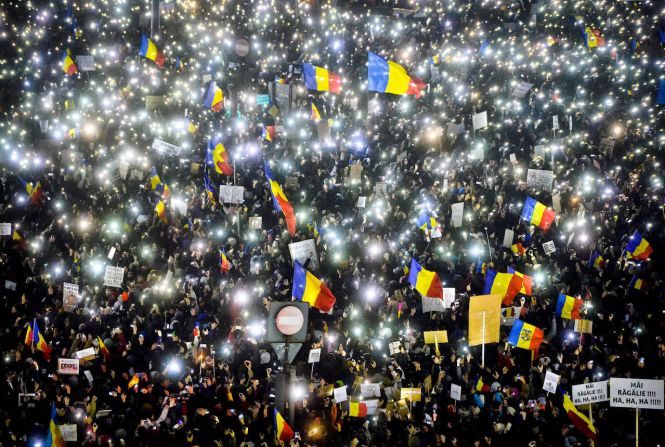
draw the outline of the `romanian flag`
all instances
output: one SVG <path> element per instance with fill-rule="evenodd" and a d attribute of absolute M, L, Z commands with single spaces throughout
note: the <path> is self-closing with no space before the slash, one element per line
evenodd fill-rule
<path fill-rule="evenodd" d="M 295 434 L 293 430 L 286 422 L 279 412 L 274 408 L 274 421 L 276 436 L 277 440 L 287 443 L 293 438 Z"/>
<path fill-rule="evenodd" d="M 207 170 L 208 169 L 204 170 L 204 187 L 210 201 L 215 204 L 218 204 L 217 194 L 208 174 Z"/>
<path fill-rule="evenodd" d="M 148 59 L 153 61 L 160 68 L 162 68 L 165 61 L 165 57 L 163 53 L 159 50 L 152 40 L 145 35 L 142 35 L 141 39 L 140 50 L 140 55 Z"/>
<path fill-rule="evenodd" d="M 291 236 L 295 236 L 296 222 L 296 218 L 294 210 L 278 182 L 274 179 L 267 160 L 264 164 L 266 178 L 268 179 L 276 211 L 283 213 L 286 221 L 288 231 Z"/>
<path fill-rule="evenodd" d="M 321 116 L 318 109 L 314 103 L 313 101 L 311 104 L 311 117 L 313 121 L 318 122 L 321 120 Z"/>
<path fill-rule="evenodd" d="M 206 158 L 206 162 L 209 166 L 214 167 L 216 172 L 228 176 L 233 175 L 233 168 L 229 161 L 229 156 L 221 140 L 221 136 L 214 136 L 208 143 Z"/>
<path fill-rule="evenodd" d="M 354 417 L 358 417 L 362 418 L 367 416 L 367 408 L 366 403 L 362 402 L 349 402 L 349 416 Z"/>
<path fill-rule="evenodd" d="M 589 262 L 588 263 L 588 267 L 604 268 L 605 266 L 605 261 L 604 259 L 597 251 L 593 251 L 590 256 Z"/>
<path fill-rule="evenodd" d="M 34 333 L 31 325 L 28 325 L 28 326 L 24 343 L 26 344 L 24 345 L 30 346 L 34 343 L 35 339 L 34 338 Z M 37 324 L 36 323 L 33 319 L 33 324 Z"/>
<path fill-rule="evenodd" d="M 583 34 L 585 46 L 588 48 L 592 48 L 605 46 L 605 39 L 601 35 L 600 30 L 590 27 L 586 27 Z"/>
<path fill-rule="evenodd" d="M 569 418 L 576 428 L 588 438 L 596 442 L 596 438 L 597 432 L 592 422 L 583 414 L 577 409 L 568 395 L 569 394 L 564 394 L 563 406 L 566 411 Z"/>
<path fill-rule="evenodd" d="M 429 59 L 429 63 L 432 65 L 436 65 L 440 63 L 440 56 L 437 54 L 432 56 Z"/>
<path fill-rule="evenodd" d="M 276 130 L 275 126 L 263 126 L 262 133 L 262 138 L 267 141 L 272 143 L 275 139 L 276 134 Z"/>
<path fill-rule="evenodd" d="M 303 63 L 303 72 L 305 80 L 306 89 L 312 90 L 328 92 L 335 94 L 341 94 L 341 79 L 339 75 L 328 70 L 308 63 Z"/>
<path fill-rule="evenodd" d="M 537 226 L 543 230 L 549 230 L 555 218 L 555 212 L 531 197 L 527 197 L 525 201 L 521 216 L 521 218 L 528 222 Z"/>
<path fill-rule="evenodd" d="M 579 298 L 575 298 L 562 293 L 559 294 L 556 308 L 556 314 L 562 318 L 567 319 L 573 319 L 571 320 L 581 319 L 580 311 L 583 306 L 583 301 Z"/>
<path fill-rule="evenodd" d="M 625 249 L 629 259 L 633 258 L 641 260 L 645 260 L 649 258 L 653 251 L 653 249 L 649 243 L 639 232 L 635 231 L 635 232 L 631 237 Z"/>
<path fill-rule="evenodd" d="M 156 205 L 155 210 L 156 213 L 162 222 L 166 223 L 166 210 L 164 202 L 161 200 L 159 200 Z"/>
<path fill-rule="evenodd" d="M 193 135 L 197 133 L 198 129 L 198 125 L 195 123 L 191 121 L 188 121 L 187 132 Z"/>
<path fill-rule="evenodd" d="M 155 167 L 152 167 L 150 175 L 151 177 L 151 190 L 163 196 L 167 199 L 170 198 L 170 191 L 167 185 L 162 182 L 157 172 Z"/>
<path fill-rule="evenodd" d="M 23 241 L 24 239 L 24 238 L 19 230 L 15 229 L 12 235 L 12 240 L 19 242 Z"/>
<path fill-rule="evenodd" d="M 79 138 L 80 136 L 80 131 L 79 127 L 72 127 L 74 128 L 70 128 L 67 132 L 67 138 L 70 140 L 74 140 Z"/>
<path fill-rule="evenodd" d="M 220 250 L 220 268 L 222 273 L 228 273 L 230 270 L 232 265 L 225 254 L 224 250 Z"/>
<path fill-rule="evenodd" d="M 423 230 L 431 230 L 440 226 L 438 222 L 435 217 L 431 216 L 428 214 L 423 212 L 418 218 L 416 223 L 417 227 Z"/>
<path fill-rule="evenodd" d="M 54 402 L 52 408 L 49 426 L 49 429 L 45 444 L 45 446 L 50 447 L 65 447 L 66 443 L 61 433 L 59 426 L 55 421 L 56 415 L 56 407 Z"/>
<path fill-rule="evenodd" d="M 427 85 L 424 82 L 416 78 L 409 75 L 405 68 L 395 62 L 384 59 L 373 52 L 369 51 L 368 56 L 368 90 L 377 92 L 388 93 L 398 95 L 415 95 L 418 99 Z"/>
<path fill-rule="evenodd" d="M 487 267 L 487 263 L 480 261 L 478 261 L 476 267 L 476 274 L 484 276 L 486 275 Z"/>
<path fill-rule="evenodd" d="M 503 296 L 502 301 L 503 305 L 511 305 L 515 297 L 521 290 L 523 283 L 523 277 L 513 273 L 499 273 L 492 269 L 488 269 L 485 276 L 485 282 L 483 294 L 499 294 Z"/>
<path fill-rule="evenodd" d="M 68 75 L 72 75 L 77 74 L 78 70 L 77 66 L 71 56 L 71 52 L 68 48 L 64 53 L 62 64 L 62 68 L 64 73 Z"/>
<path fill-rule="evenodd" d="M 636 290 L 643 290 L 646 286 L 646 281 L 640 278 L 635 274 L 632 278 L 628 287 Z"/>
<path fill-rule="evenodd" d="M 101 338 L 98 335 L 98 343 L 100 352 L 102 353 L 105 359 L 107 359 L 110 357 L 110 353 L 108 349 Z"/>
<path fill-rule="evenodd" d="M 46 361 L 50 361 L 51 347 L 47 344 L 45 340 L 39 331 L 39 329 L 36 320 L 34 320 L 33 329 L 33 340 L 36 341 L 36 346 L 38 350 L 42 351 L 44 357 Z"/>
<path fill-rule="evenodd" d="M 522 278 L 522 286 L 519 293 L 530 296 L 534 293 L 532 293 L 533 280 L 531 276 L 525 275 L 515 270 L 511 267 L 508 267 L 506 272 L 514 274 Z"/>
<path fill-rule="evenodd" d="M 443 292 L 442 283 L 437 273 L 433 271 L 425 270 L 413 257 L 411 263 L 409 270 L 409 275 L 408 279 L 410 284 L 423 296 L 431 298 L 439 298 L 443 299 Z"/>
<path fill-rule="evenodd" d="M 224 98 L 223 93 L 220 87 L 218 87 L 214 81 L 211 81 L 208 88 L 206 95 L 204 99 L 204 105 L 209 108 L 210 108 L 215 112 L 220 112 L 223 108 L 223 102 Z"/>
<path fill-rule="evenodd" d="M 25 184 L 26 191 L 30 198 L 30 204 L 38 204 L 41 200 L 43 196 L 43 191 L 40 182 L 33 186 L 33 182 L 29 182 Z"/>
<path fill-rule="evenodd" d="M 542 330 L 519 319 L 515 321 L 507 340 L 509 344 L 517 347 L 534 351 L 538 351 L 544 335 Z"/>
<path fill-rule="evenodd" d="M 490 391 L 491 389 L 489 385 L 484 383 L 482 377 L 483 376 L 479 376 L 476 384 L 474 388 L 476 392 L 482 393 L 486 393 Z"/>
<path fill-rule="evenodd" d="M 511 246 L 511 251 L 519 256 L 523 256 L 525 254 L 526 250 L 526 248 L 521 244 L 523 243 L 516 243 Z"/>
<path fill-rule="evenodd" d="M 323 312 L 329 312 L 335 303 L 336 299 L 330 290 L 323 282 L 308 271 L 297 261 L 294 265 L 293 290 L 292 295 L 296 300 L 306 302 L 312 307 L 316 308 Z"/>

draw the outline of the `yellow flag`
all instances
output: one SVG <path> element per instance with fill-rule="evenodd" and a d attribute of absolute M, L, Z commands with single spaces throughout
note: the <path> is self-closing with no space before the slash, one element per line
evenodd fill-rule
<path fill-rule="evenodd" d="M 503 295 L 499 294 L 492 294 L 490 295 L 483 295 L 471 297 L 469 307 L 469 346 L 479 345 L 483 343 L 494 343 L 499 342 L 500 333 L 501 305 Z"/>

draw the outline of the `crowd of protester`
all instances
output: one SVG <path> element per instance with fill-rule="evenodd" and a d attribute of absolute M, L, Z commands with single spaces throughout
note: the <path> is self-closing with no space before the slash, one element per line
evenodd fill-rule
<path fill-rule="evenodd" d="M 262 2 L 173 2 L 175 10 L 165 9 L 158 42 L 181 66 L 159 70 L 135 56 L 140 32 L 149 33 L 149 1 L 125 10 L 128 25 L 113 23 L 115 2 L 62 2 L 50 7 L 2 2 L 5 39 L 19 40 L 20 19 L 36 32 L 45 9 L 51 38 L 30 44 L 44 56 L 54 44 L 84 55 L 100 42 L 113 46 L 145 74 L 127 73 L 123 64 L 104 64 L 63 81 L 59 68 L 30 79 L 31 54 L 12 49 L 27 71 L 16 71 L 13 91 L 3 103 L 0 197 L 0 221 L 13 225 L 1 241 L 2 325 L 0 446 L 45 445 L 55 405 L 57 425 L 75 424 L 76 445 L 306 446 L 587 446 L 593 443 L 572 424 L 561 403 L 573 385 L 619 377 L 662 379 L 665 374 L 662 277 L 664 210 L 662 180 L 663 114 L 655 99 L 665 51 L 657 31 L 664 20 L 656 2 L 520 2 L 346 2 L 340 1 Z M 305 264 L 337 298 L 331 313 L 309 308 L 307 340 L 290 365 L 304 391 L 283 383 L 289 367 L 265 338 L 270 303 L 292 300 L 293 266 L 289 243 L 314 239 L 318 256 Z M 487 268 L 503 272 L 510 268 L 533 277 L 533 293 L 514 297 L 520 319 L 545 331 L 538 353 L 507 344 L 510 325 L 501 325 L 501 342 L 468 346 L 469 297 L 483 294 Z M 421 98 L 370 93 L 365 89 L 367 49 L 400 62 L 430 86 Z M 204 66 L 221 53 L 227 54 L 213 65 L 225 95 L 237 102 L 218 114 L 177 101 L 183 75 L 200 80 Z M 207 194 L 202 186 L 207 141 L 219 129 L 234 166 L 233 177 L 208 171 L 213 183 L 244 186 L 244 203 L 233 206 Z M 590 409 L 599 446 L 626 446 L 635 443 L 634 411 L 601 402 Z M 408 269 L 412 257 L 456 291 L 454 301 L 444 312 L 422 312 L 422 296 L 408 283 Z M 296 65 L 318 53 L 315 63 L 344 74 L 342 95 L 305 91 Z M 344 387 L 355 402 L 365 382 L 382 384 L 376 412 L 365 417 L 350 416 L 348 402 L 336 402 L 330 388 Z M 161 138 L 190 148 L 185 154 L 159 154 L 152 147 L 151 125 L 172 123 L 173 112 L 199 127 Z M 71 124 L 73 113 L 94 118 L 96 131 L 62 143 L 41 132 L 39 119 Z M 519 219 L 527 195 L 552 208 L 555 194 L 560 205 L 553 228 L 545 231 Z M 293 237 L 275 206 L 263 168 L 266 160 L 295 210 L 298 223 Z M 574 332 L 574 323 L 554 311 L 560 293 L 584 299 L 583 318 L 592 322 L 591 333 Z M 203 60 L 190 29 L 225 18 L 233 35 L 212 35 L 210 61 Z M 663 445 L 663 411 L 640 412 L 640 445 Z M 240 90 L 271 95 L 275 77 L 292 86 L 289 102 L 273 97 L 267 108 L 245 105 Z M 118 96 L 110 114 L 84 99 L 112 78 Z M 150 183 L 152 165 L 179 204 L 167 200 L 164 219 L 153 212 L 158 197 Z M 654 249 L 648 260 L 629 259 L 624 249 L 636 230 Z M 553 191 L 527 186 L 526 169 L 553 170 Z M 96 352 L 81 359 L 78 375 L 58 373 L 58 360 L 89 348 Z M 601 30 L 606 45 L 587 49 L 576 17 Z M 253 46 L 247 60 L 233 53 L 223 40 L 245 35 Z M 275 408 L 297 433 L 290 441 L 276 440 Z M 102 285 L 106 264 L 125 269 L 121 288 Z M 415 222 L 424 211 L 436 217 L 441 235 L 419 229 Z M 145 111 L 146 94 L 175 98 L 166 109 Z M 447 330 L 448 343 L 424 344 L 423 331 Z M 542 390 L 547 370 L 560 374 L 559 393 Z M 73 38 L 64 11 L 70 3 L 83 35 Z M 502 243 L 507 228 L 526 251 L 518 254 Z M 487 110 L 489 127 L 474 131 L 471 115 Z M 401 401 L 400 388 L 421 388 L 421 401 Z M 52 110 L 25 105 L 55 91 Z M 451 205 L 464 202 L 463 224 L 451 224 Z M 79 285 L 75 303 L 64 300 L 63 282 Z M 25 336 L 36 327 L 51 355 Z M 531 83 L 524 97 L 512 95 L 517 82 Z M 320 124 L 309 119 L 312 102 L 323 115 Z M 320 361 L 308 364 L 309 351 L 321 347 Z M 452 384 L 462 386 L 461 400 L 450 398 Z M 291 398 L 296 406 L 293 421 L 283 402 Z M 272 142 L 264 138 L 267 125 L 278 128 Z M 534 146 L 556 147 L 555 153 L 536 154 Z M 232 265 L 226 272 L 220 268 L 220 250 Z M 588 262 L 594 252 L 605 259 L 601 266 Z M 556 251 L 546 254 L 542 244 L 554 240 Z M 38 194 L 27 194 L 26 183 L 42 187 Z M 554 115 L 562 128 L 552 130 Z"/>

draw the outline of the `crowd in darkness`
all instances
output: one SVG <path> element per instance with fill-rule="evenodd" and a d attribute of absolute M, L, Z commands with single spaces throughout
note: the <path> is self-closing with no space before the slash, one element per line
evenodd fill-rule
<path fill-rule="evenodd" d="M 150 34 L 150 2 L 65 1 L 45 5 L 0 1 L 0 40 L 13 44 L 0 76 L 8 94 L 0 102 L 0 222 L 12 224 L 0 242 L 1 446 L 45 446 L 54 408 L 56 425 L 75 424 L 76 440 L 65 445 L 98 446 L 491 446 L 634 446 L 634 411 L 599 402 L 590 409 L 597 437 L 595 444 L 571 422 L 562 404 L 573 385 L 617 378 L 663 379 L 665 374 L 663 246 L 663 112 L 656 100 L 665 54 L 664 14 L 655 1 L 335 1 L 162 1 L 161 27 L 153 39 L 168 59 L 163 69 L 137 54 L 141 33 Z M 288 244 L 313 239 L 318 254 L 302 263 L 326 284 L 337 300 L 329 313 L 309 308 L 307 339 L 289 367 L 265 338 L 270 303 L 292 300 L 294 266 Z M 543 330 L 544 339 L 537 353 L 508 344 L 509 320 L 500 326 L 500 342 L 469 347 L 469 297 L 483 294 L 488 270 L 529 274 L 534 288 L 503 307 L 518 308 L 518 318 Z M 367 92 L 367 50 L 398 62 L 429 85 L 421 97 Z M 454 300 L 441 312 L 423 312 L 423 297 L 408 281 L 411 258 L 438 275 L 444 288 L 454 288 Z M 324 66 L 343 77 L 340 95 L 304 89 L 301 62 Z M 268 163 L 297 214 L 295 235 L 289 235 L 283 213 L 276 211 L 263 163 Z M 639 420 L 640 446 L 663 445 L 663 410 L 643 410 Z M 545 231 L 520 218 L 527 195 L 556 210 L 555 224 Z M 204 161 L 208 140 L 220 133 L 234 174 L 220 175 Z M 583 299 L 580 318 L 592 322 L 591 330 L 575 331 L 575 321 L 556 314 L 557 298 L 561 294 Z M 74 55 L 95 55 L 97 69 L 66 76 L 60 68 L 62 52 L 69 47 Z M 376 411 L 362 418 L 350 415 L 348 401 L 336 402 L 332 390 L 344 386 L 351 401 L 377 399 Z M 217 114 L 201 105 L 210 78 L 225 92 L 225 109 Z M 95 353 L 80 360 L 80 374 L 59 374 L 58 361 L 90 347 Z M 649 259 L 631 258 L 624 248 L 637 232 L 653 249 Z M 244 186 L 243 204 L 220 203 L 219 184 Z M 527 184 L 527 168 L 553 172 L 552 189 Z M 302 388 L 294 399 L 295 419 L 283 404 L 295 390 L 282 380 L 290 366 Z M 296 434 L 289 441 L 276 440 L 275 408 Z M 106 265 L 125 269 L 120 288 L 103 285 Z M 424 331 L 447 330 L 448 343 L 424 344 Z M 585 46 L 584 27 L 599 29 L 604 44 Z M 180 146 L 180 152 L 159 152 L 151 147 L 154 137 Z M 542 389 L 547 370 L 560 375 L 556 394 Z M 361 396 L 360 383 L 381 383 L 380 397 Z M 415 222 L 423 213 L 436 218 L 438 227 L 422 230 Z M 451 223 L 452 204 L 464 202 L 462 225 Z M 420 401 L 401 400 L 401 388 L 420 388 Z M 471 116 L 486 110 L 489 126 L 475 130 Z M 36 327 L 49 353 L 25 337 Z M 234 51 L 238 36 L 250 41 L 249 55 Z M 78 285 L 74 302 L 64 298 L 63 283 Z M 506 229 L 513 231 L 517 252 L 503 242 Z M 169 194 L 151 184 L 153 166 Z M 203 187 L 204 170 L 216 186 L 211 195 Z M 307 363 L 310 349 L 322 350 L 319 362 Z M 270 104 L 257 106 L 256 95 L 270 95 Z M 461 386 L 461 399 L 451 399 L 451 385 Z M 163 219 L 154 210 L 159 199 L 166 205 Z M 231 266 L 221 271 L 221 250 Z M 322 119 L 310 118 L 313 104 Z M 553 240 L 554 253 L 542 246 Z"/>

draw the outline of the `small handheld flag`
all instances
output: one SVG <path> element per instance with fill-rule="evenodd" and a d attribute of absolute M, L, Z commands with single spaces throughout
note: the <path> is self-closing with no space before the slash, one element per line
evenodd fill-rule
<path fill-rule="evenodd" d="M 142 35 L 140 46 L 140 55 L 144 57 L 149 60 L 153 61 L 159 68 L 163 67 L 165 60 L 165 56 L 158 48 L 152 40 L 145 35 Z"/>

